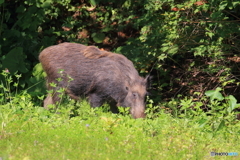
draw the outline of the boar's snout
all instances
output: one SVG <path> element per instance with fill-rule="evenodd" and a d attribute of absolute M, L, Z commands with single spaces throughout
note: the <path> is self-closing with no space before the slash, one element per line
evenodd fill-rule
<path fill-rule="evenodd" d="M 146 114 L 145 113 L 145 106 L 133 106 L 135 107 L 131 107 L 130 112 L 133 118 L 137 119 L 138 118 L 145 118 Z"/>

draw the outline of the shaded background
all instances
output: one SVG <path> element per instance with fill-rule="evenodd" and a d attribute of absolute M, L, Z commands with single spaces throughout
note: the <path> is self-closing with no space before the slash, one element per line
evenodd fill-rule
<path fill-rule="evenodd" d="M 191 98 L 196 101 L 200 99 L 204 96 L 205 91 L 220 87 L 224 89 L 224 95 L 233 95 L 240 101 L 239 90 L 239 86 L 240 39 L 239 35 L 240 31 L 240 2 L 236 0 L 226 0 L 222 1 L 216 0 L 135 0 L 119 0 L 115 2 L 108 0 L 66 0 L 62 1 L 52 0 L 0 0 L 0 70 L 8 69 L 12 75 L 17 73 L 22 75 L 19 84 L 20 90 L 26 90 L 33 96 L 43 95 L 46 91 L 44 84 L 44 74 L 38 59 L 39 53 L 46 47 L 64 42 L 75 42 L 90 45 L 95 45 L 102 49 L 123 54 L 132 61 L 142 76 L 149 74 L 153 76 L 152 81 L 151 94 L 150 98 L 157 104 L 174 99 L 180 99 L 186 96 Z M 3 83 L 4 78 L 0 77 Z"/>

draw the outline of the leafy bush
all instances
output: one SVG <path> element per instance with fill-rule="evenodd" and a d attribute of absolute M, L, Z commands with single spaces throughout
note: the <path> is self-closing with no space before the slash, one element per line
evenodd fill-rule
<path fill-rule="evenodd" d="M 239 1 L 232 1 L 228 0 L 222 1 L 211 0 L 207 1 L 185 0 L 147 0 L 122 0 L 113 2 L 108 0 L 101 1 L 95 0 L 70 1 L 40 0 L 35 1 L 29 0 L 22 1 L 0 1 L 0 11 L 1 15 L 0 22 L 0 62 L 0 70 L 8 69 L 13 76 L 16 71 L 23 76 L 19 80 L 20 89 L 24 89 L 29 88 L 28 91 L 32 95 L 39 96 L 46 91 L 43 86 L 43 80 L 44 74 L 38 61 L 38 54 L 44 48 L 51 45 L 67 41 L 99 46 L 101 48 L 114 51 L 125 55 L 133 61 L 136 67 L 142 75 L 150 74 L 154 76 L 151 99 L 154 101 L 153 105 L 158 105 L 163 100 L 168 101 L 172 98 L 177 98 L 177 95 L 190 96 L 195 92 L 200 92 L 194 98 L 200 99 L 207 90 L 213 89 L 219 87 L 224 89 L 226 96 L 231 94 L 236 97 L 240 97 L 238 88 L 239 82 L 238 70 L 239 58 L 237 54 L 239 51 Z M 19 81 L 15 77 L 13 81 Z"/>
<path fill-rule="evenodd" d="M 193 89 L 202 93 L 198 96 L 204 95 L 204 92 L 217 86 L 224 88 L 228 88 L 228 91 L 238 97 L 238 92 L 232 91 L 239 85 L 236 68 L 238 64 L 230 62 L 239 62 L 231 58 L 239 52 L 239 23 L 236 22 L 239 20 L 239 1 L 164 1 L 152 0 L 150 1 L 143 1 L 143 8 L 140 3 L 134 3 L 131 7 L 139 5 L 140 10 L 137 14 L 137 18 L 132 20 L 133 27 L 140 31 L 139 36 L 132 39 L 128 39 L 125 46 L 119 47 L 116 51 L 126 54 L 131 58 L 142 73 L 151 72 L 155 75 L 154 83 L 155 95 L 160 99 L 167 98 L 178 95 L 174 92 L 190 96 Z M 158 92 L 165 92 L 164 95 Z M 204 88 L 200 86 L 206 86 Z"/>

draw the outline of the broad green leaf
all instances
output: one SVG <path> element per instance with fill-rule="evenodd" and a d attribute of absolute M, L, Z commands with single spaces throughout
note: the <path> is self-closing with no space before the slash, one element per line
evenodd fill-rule
<path fill-rule="evenodd" d="M 110 27 L 106 27 L 101 30 L 103 32 L 108 32 L 112 30 L 112 28 Z"/>
<path fill-rule="evenodd" d="M 213 32 L 206 32 L 206 35 L 210 37 L 211 39 L 214 35 L 214 33 Z"/>
<path fill-rule="evenodd" d="M 220 101 L 222 101 L 224 98 L 220 92 L 222 89 L 218 87 L 217 86 L 216 90 L 210 90 L 205 92 L 205 95 L 211 98 L 209 99 L 212 100 L 216 99 Z"/>
<path fill-rule="evenodd" d="M 173 54 L 177 53 L 178 49 L 178 46 L 176 45 L 173 46 L 172 45 L 168 51 L 169 54 Z"/>
<path fill-rule="evenodd" d="M 205 55 L 206 50 L 207 52 L 207 47 L 205 45 L 201 45 L 193 49 L 194 51 L 194 56 L 201 56 Z"/>
<path fill-rule="evenodd" d="M 202 119 L 198 121 L 199 125 L 199 128 L 201 128 L 205 126 L 207 124 L 208 120 L 206 119 Z"/>
<path fill-rule="evenodd" d="M 231 95 L 227 98 L 229 99 L 228 104 L 229 102 L 229 106 L 227 110 L 229 113 L 231 112 L 236 108 L 240 107 L 240 104 L 237 104 L 237 101 L 235 97 Z"/>
<path fill-rule="evenodd" d="M 215 130 L 215 132 L 219 131 L 220 130 L 226 126 L 225 123 L 224 119 L 223 121 L 222 119 L 221 122 L 220 122 Z"/>
<path fill-rule="evenodd" d="M 41 63 L 39 63 L 35 65 L 33 69 L 33 73 L 32 71 L 33 76 L 37 78 L 38 80 L 42 78 L 42 77 L 46 77 L 46 74 L 43 70 Z"/>
<path fill-rule="evenodd" d="M 27 70 L 25 61 L 24 61 L 26 56 L 25 56 L 23 52 L 23 48 L 21 47 L 17 47 L 13 48 L 6 56 L 4 60 L 3 58 L 3 66 L 4 68 L 8 68 L 11 73 L 13 73 L 17 71 L 19 71 L 23 73 L 25 73 L 29 70 Z"/>
<path fill-rule="evenodd" d="M 131 0 L 126 0 L 124 4 L 121 6 L 124 8 L 128 8 L 128 10 L 131 5 Z"/>
<path fill-rule="evenodd" d="M 17 13 L 22 13 L 27 9 L 22 5 L 20 5 L 16 10 Z"/>
<path fill-rule="evenodd" d="M 105 36 L 105 34 L 103 33 L 93 33 L 91 36 L 96 43 L 100 43 L 104 40 Z"/>
<path fill-rule="evenodd" d="M 240 5 L 240 2 L 238 1 L 234 2 L 232 2 L 233 7 L 237 7 L 235 6 Z"/>
<path fill-rule="evenodd" d="M 166 54 L 162 54 L 156 58 L 158 58 L 158 60 L 163 60 L 167 58 L 167 55 Z"/>
<path fill-rule="evenodd" d="M 219 10 L 223 10 L 227 7 L 228 3 L 227 1 L 222 1 L 219 6 Z"/>
<path fill-rule="evenodd" d="M 165 47 L 161 47 L 161 51 L 166 52 L 169 48 L 169 46 L 163 46 Z"/>
<path fill-rule="evenodd" d="M 45 1 L 42 5 L 43 8 L 47 8 L 51 6 L 51 1 Z"/>
<path fill-rule="evenodd" d="M 97 4 L 95 0 L 90 0 L 90 4 L 93 6 L 96 6 Z"/>

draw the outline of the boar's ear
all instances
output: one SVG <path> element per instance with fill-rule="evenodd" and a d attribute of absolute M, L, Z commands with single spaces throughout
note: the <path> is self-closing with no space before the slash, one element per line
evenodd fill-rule
<path fill-rule="evenodd" d="M 151 82 L 152 76 L 149 75 L 149 74 L 145 77 L 144 81 L 146 85 L 147 89 L 149 89 L 151 85 Z"/>

